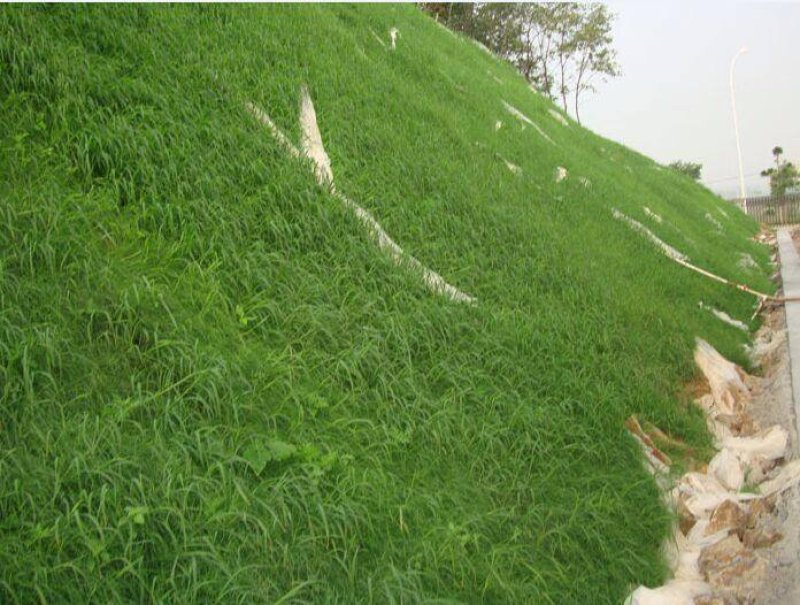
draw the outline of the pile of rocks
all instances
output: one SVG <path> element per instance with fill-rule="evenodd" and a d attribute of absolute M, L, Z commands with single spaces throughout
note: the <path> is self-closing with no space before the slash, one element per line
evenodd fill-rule
<path fill-rule="evenodd" d="M 787 431 L 777 424 L 763 430 L 748 412 L 751 395 L 748 386 L 749 379 L 740 367 L 724 358 L 708 342 L 698 339 L 694 360 L 706 378 L 710 392 L 695 401 L 705 412 L 708 425 L 718 452 L 707 466 L 687 473 L 670 487 L 664 479 L 665 466 L 662 458 L 654 454 L 653 448 L 637 437 L 649 450 L 647 458 L 654 473 L 661 476 L 659 482 L 678 517 L 672 538 L 666 546 L 666 553 L 673 577 L 666 585 L 653 589 L 639 587 L 627 598 L 628 605 L 727 605 L 752 603 L 752 596 L 766 579 L 769 564 L 760 551 L 782 539 L 782 535 L 762 522 L 773 510 L 779 493 L 800 481 L 800 460 L 784 464 L 789 438 Z"/>

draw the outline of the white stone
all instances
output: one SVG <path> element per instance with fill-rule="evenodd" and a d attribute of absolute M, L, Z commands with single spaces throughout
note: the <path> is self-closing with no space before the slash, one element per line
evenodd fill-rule
<path fill-rule="evenodd" d="M 695 362 L 708 381 L 717 409 L 723 413 L 729 414 L 735 412 L 738 403 L 749 399 L 749 391 L 743 380 L 743 374 L 736 365 L 726 359 L 715 350 L 709 343 L 702 339 L 696 337 L 696 347 L 694 355 Z"/>
<path fill-rule="evenodd" d="M 744 472 L 736 455 L 726 448 L 717 453 L 712 459 L 709 464 L 708 473 L 713 476 L 725 487 L 729 490 L 735 491 L 739 491 L 744 483 Z"/>
<path fill-rule="evenodd" d="M 784 457 L 788 443 L 788 432 L 781 426 L 775 425 L 750 437 L 728 437 L 723 440 L 723 447 L 727 448 L 737 457 L 744 468 L 748 469 L 760 464 L 772 462 Z"/>

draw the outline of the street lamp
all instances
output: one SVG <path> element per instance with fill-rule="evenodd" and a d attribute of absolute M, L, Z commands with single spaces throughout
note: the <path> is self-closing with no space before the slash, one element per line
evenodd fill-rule
<path fill-rule="evenodd" d="M 734 84 L 734 70 L 736 62 L 740 55 L 748 52 L 748 47 L 742 47 L 732 59 L 730 67 L 730 83 L 731 99 L 738 156 L 740 195 L 745 213 L 747 213 L 747 200 L 744 180 L 742 158 L 737 113 L 736 108 Z"/>

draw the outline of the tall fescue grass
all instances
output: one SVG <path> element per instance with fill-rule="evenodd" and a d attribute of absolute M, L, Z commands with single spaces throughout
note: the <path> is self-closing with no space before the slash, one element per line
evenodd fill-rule
<path fill-rule="evenodd" d="M 766 289 L 767 252 L 749 240 L 757 226 L 711 193 L 629 150 L 548 116 L 550 106 L 507 67 L 407 6 L 208 6 L 0 7 L 0 594 L 2 603 L 456 603 L 618 603 L 633 583 L 657 583 L 666 573 L 658 551 L 671 521 L 622 421 L 633 412 L 703 449 L 709 445 L 701 417 L 680 393 L 691 378 L 693 338 L 700 335 L 740 363 L 745 336 L 696 306 L 700 299 L 742 320 L 750 317 L 753 299 L 685 271 L 611 215 L 612 206 L 640 220 L 702 267 Z M 481 302 L 474 308 L 431 295 L 413 272 L 398 270 L 369 240 L 358 221 L 316 185 L 308 166 L 288 157 L 244 110 L 245 101 L 257 102 L 297 142 L 298 91 L 308 84 L 340 190 L 369 209 L 405 249 Z M 522 110 L 556 142 L 555 147 L 505 112 L 502 100 Z M 402 32 L 394 53 L 375 42 L 370 29 L 387 39 L 391 26 Z M 753 255 L 760 269 L 737 267 L 740 253 Z M 649 224 L 643 205 L 665 217 L 664 225 Z M 726 227 L 721 234 L 703 217 L 709 211 Z M 552 174 L 560 164 L 571 176 L 557 185 Z M 514 176 L 498 157 L 522 166 Z"/>

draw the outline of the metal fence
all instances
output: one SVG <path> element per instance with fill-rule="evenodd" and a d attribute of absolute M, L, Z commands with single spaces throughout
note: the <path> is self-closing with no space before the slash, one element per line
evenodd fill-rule
<path fill-rule="evenodd" d="M 743 209 L 747 214 L 761 223 L 772 224 L 785 224 L 800 223 L 800 193 L 793 193 L 780 196 L 763 196 L 747 198 L 745 206 L 740 198 L 733 201 Z"/>

